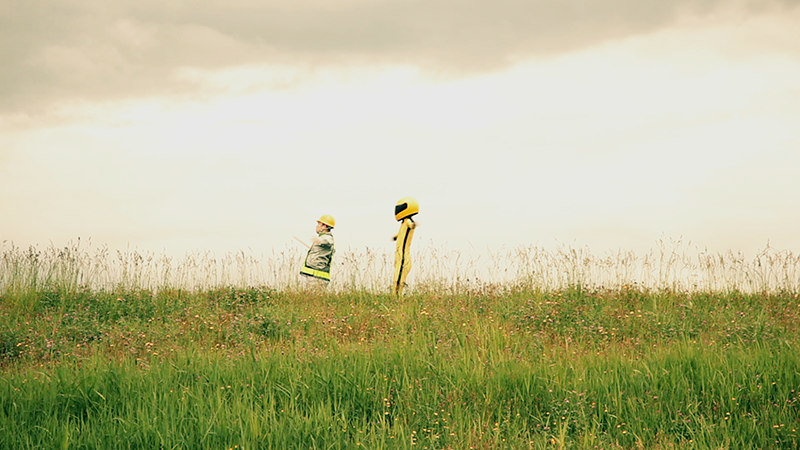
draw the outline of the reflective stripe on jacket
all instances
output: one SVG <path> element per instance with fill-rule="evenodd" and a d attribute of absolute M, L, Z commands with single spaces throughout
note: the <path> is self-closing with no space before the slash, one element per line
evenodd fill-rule
<path fill-rule="evenodd" d="M 330 273 L 305 267 L 303 267 L 300 272 L 303 275 L 311 276 L 317 278 L 324 279 L 322 280 L 330 281 Z"/>

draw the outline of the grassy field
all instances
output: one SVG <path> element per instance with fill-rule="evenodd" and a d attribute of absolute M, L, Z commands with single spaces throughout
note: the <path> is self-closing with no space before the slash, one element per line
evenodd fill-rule
<path fill-rule="evenodd" d="M 800 423 L 800 358 L 797 351 L 800 304 L 795 294 L 748 295 L 647 292 L 628 288 L 612 291 L 586 291 L 576 288 L 553 292 L 489 289 L 456 293 L 419 292 L 401 299 L 363 292 L 316 293 L 230 288 L 201 292 L 168 291 L 62 292 L 57 290 L 28 293 L 24 303 L 6 295 L 0 304 L 0 352 L 3 374 L 0 386 L 0 448 L 185 448 L 247 449 L 408 448 L 797 448 Z"/>
<path fill-rule="evenodd" d="M 80 284 L 78 272 L 50 262 L 45 264 L 52 275 L 31 280 L 34 269 L 6 262 L 0 304 L 0 449 L 589 449 L 699 449 L 800 448 L 800 300 L 793 290 L 754 292 L 657 289 L 625 284 L 611 288 L 571 286 L 546 290 L 526 283 L 470 285 L 419 283 L 400 299 L 376 290 L 351 288 L 317 292 L 257 285 L 198 289 L 138 287 L 129 282 L 102 289 Z"/>

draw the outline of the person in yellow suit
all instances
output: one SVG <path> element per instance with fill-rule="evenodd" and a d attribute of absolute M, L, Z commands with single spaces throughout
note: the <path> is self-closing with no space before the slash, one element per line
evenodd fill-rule
<path fill-rule="evenodd" d="M 396 242 L 395 268 L 393 282 L 393 290 L 396 295 L 401 295 L 404 287 L 406 278 L 412 266 L 410 248 L 416 225 L 412 217 L 419 212 L 419 204 L 413 197 L 406 197 L 397 202 L 395 209 L 395 217 L 401 224 L 398 234 L 393 238 Z"/>

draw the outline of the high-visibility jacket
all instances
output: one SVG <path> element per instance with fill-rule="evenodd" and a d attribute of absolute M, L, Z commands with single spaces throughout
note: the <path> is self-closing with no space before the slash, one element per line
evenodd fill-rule
<path fill-rule="evenodd" d="M 310 276 L 328 281 L 330 281 L 330 271 L 332 260 L 335 251 L 333 235 L 327 231 L 319 233 L 320 242 L 312 245 L 309 249 L 303 267 L 299 272 L 303 275 Z"/>
<path fill-rule="evenodd" d="M 395 271 L 393 281 L 393 290 L 396 295 L 401 295 L 404 287 L 406 278 L 412 266 L 410 247 L 416 225 L 412 218 L 407 218 L 402 220 L 400 229 L 396 238 Z"/>

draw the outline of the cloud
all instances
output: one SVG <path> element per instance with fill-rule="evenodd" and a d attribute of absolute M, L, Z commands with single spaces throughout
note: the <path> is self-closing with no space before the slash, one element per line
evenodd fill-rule
<path fill-rule="evenodd" d="M 389 0 L 380 2 L 357 0 L 312 0 L 300 2 L 242 0 L 214 1 L 148 0 L 104 2 L 85 0 L 47 0 L 35 2 L 11 2 L 0 15 L 0 57 L 4 61 L 0 74 L 0 113 L 41 113 L 55 102 L 66 100 L 98 101 L 159 96 L 193 97 L 218 93 L 186 74 L 195 71 L 223 71 L 248 66 L 293 67 L 299 83 L 318 67 L 379 66 L 414 66 L 431 75 L 453 77 L 500 70 L 527 58 L 554 55 L 615 39 L 656 31 L 676 22 L 680 17 L 707 17 L 726 3 L 718 0 L 609 0 L 601 2 L 535 0 L 501 0 L 489 3 L 482 0 Z M 793 1 L 745 1 L 746 10 L 756 13 L 767 8 L 789 8 Z M 264 83 L 285 87 L 293 81 L 266 77 Z"/>

